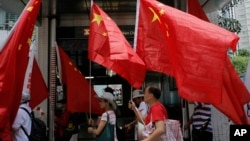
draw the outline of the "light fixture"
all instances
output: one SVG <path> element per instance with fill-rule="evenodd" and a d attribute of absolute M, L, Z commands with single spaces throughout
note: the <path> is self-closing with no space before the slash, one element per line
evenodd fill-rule
<path fill-rule="evenodd" d="M 94 76 L 85 76 L 85 79 L 94 79 Z"/>
<path fill-rule="evenodd" d="M 117 74 L 113 71 L 108 69 L 106 69 L 106 76 L 107 74 L 110 78 L 111 77 Z"/>

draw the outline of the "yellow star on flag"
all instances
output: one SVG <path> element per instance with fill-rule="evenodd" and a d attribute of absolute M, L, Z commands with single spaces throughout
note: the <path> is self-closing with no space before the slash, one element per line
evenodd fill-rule
<path fill-rule="evenodd" d="M 102 16 L 98 14 L 94 13 L 94 17 L 92 21 L 90 22 L 97 22 L 98 26 L 99 26 L 102 20 Z"/>
<path fill-rule="evenodd" d="M 76 67 L 74 67 L 74 71 L 78 71 Z"/>
<path fill-rule="evenodd" d="M 27 42 L 30 47 L 31 41 L 31 40 L 32 39 L 28 38 Z"/>
<path fill-rule="evenodd" d="M 107 32 L 103 32 L 102 35 L 106 37 L 107 36 Z"/>
<path fill-rule="evenodd" d="M 27 11 L 31 12 L 33 10 L 33 6 L 29 6 L 27 9 Z"/>
<path fill-rule="evenodd" d="M 161 14 L 159 15 L 164 15 L 165 12 L 164 9 L 161 9 L 159 13 Z"/>
<path fill-rule="evenodd" d="M 155 22 L 157 19 L 161 24 L 161 22 L 158 15 L 156 13 L 150 6 L 149 8 L 151 12 L 152 12 L 154 16 L 153 17 L 152 22 Z"/>
<path fill-rule="evenodd" d="M 18 49 L 19 50 L 21 50 L 22 46 L 22 44 L 19 44 Z"/>

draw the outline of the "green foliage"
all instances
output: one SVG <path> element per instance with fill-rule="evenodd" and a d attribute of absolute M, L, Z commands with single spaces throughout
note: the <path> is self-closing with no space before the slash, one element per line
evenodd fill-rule
<path fill-rule="evenodd" d="M 239 75 L 240 73 L 240 75 L 245 73 L 246 71 L 248 61 L 248 57 L 240 56 L 235 56 L 232 58 L 232 62 L 235 68 L 238 73 Z"/>
<path fill-rule="evenodd" d="M 221 15 L 218 16 L 218 25 L 232 32 L 239 34 L 241 30 L 241 26 L 242 27 L 239 21 L 233 18 L 231 15 L 235 14 L 233 12 L 232 14 L 233 8 L 234 6 L 242 2 L 244 2 L 244 0 L 231 0 L 228 4 L 221 9 Z M 248 63 L 248 59 L 250 55 L 249 51 L 245 49 L 238 49 L 237 54 L 237 55 L 232 57 L 231 59 L 234 66 L 239 75 L 245 74 Z"/>
<path fill-rule="evenodd" d="M 249 55 L 250 53 L 248 50 L 244 49 L 240 49 L 238 50 L 238 54 L 237 56 L 233 56 L 232 59 L 232 61 L 233 65 L 238 73 L 239 74 L 241 75 L 245 73 L 247 68 Z"/>
<path fill-rule="evenodd" d="M 249 57 L 250 56 L 250 52 L 246 49 L 238 49 L 238 56 Z"/>
<path fill-rule="evenodd" d="M 233 7 L 239 3 L 243 2 L 245 0 L 231 0 L 231 2 L 230 2 L 221 9 L 221 11 L 222 15 L 219 15 L 218 18 L 218 25 L 232 32 L 239 34 L 241 30 L 241 26 L 242 27 L 239 21 L 235 19 L 231 16 L 229 15 L 233 15 L 232 11 L 233 11 L 232 7 Z"/>
<path fill-rule="evenodd" d="M 230 31 L 238 34 L 239 33 L 240 33 L 242 25 L 241 27 L 241 25 L 238 20 L 231 18 L 226 18 L 221 16 L 217 17 L 219 18 L 218 25 Z"/>

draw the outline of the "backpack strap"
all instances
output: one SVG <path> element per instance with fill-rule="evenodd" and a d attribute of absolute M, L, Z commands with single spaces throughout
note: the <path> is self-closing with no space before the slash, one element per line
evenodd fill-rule
<path fill-rule="evenodd" d="M 30 137 L 22 125 L 21 124 L 21 129 L 24 131 L 25 135 L 29 138 Z"/>
<path fill-rule="evenodd" d="M 29 118 L 32 118 L 31 114 L 26 108 L 22 107 L 19 108 L 22 109 L 31 117 Z"/>
<path fill-rule="evenodd" d="M 109 123 L 109 116 L 108 112 L 106 112 L 107 116 L 107 123 Z"/>
<path fill-rule="evenodd" d="M 23 110 L 30 116 L 30 120 L 32 117 L 30 112 L 29 114 L 29 112 L 26 108 L 22 107 L 19 108 Z M 30 137 L 27 132 L 21 124 L 21 129 L 24 131 L 25 135 L 29 138 Z"/>

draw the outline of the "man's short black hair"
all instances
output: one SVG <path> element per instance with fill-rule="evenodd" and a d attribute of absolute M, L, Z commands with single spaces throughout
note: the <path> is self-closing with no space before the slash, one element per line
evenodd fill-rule
<path fill-rule="evenodd" d="M 153 94 L 155 98 L 159 99 L 161 95 L 161 90 L 156 86 L 158 85 L 153 84 L 149 84 L 144 88 L 148 88 L 148 92 L 152 93 Z"/>

